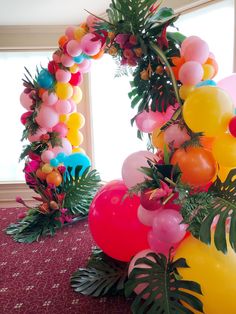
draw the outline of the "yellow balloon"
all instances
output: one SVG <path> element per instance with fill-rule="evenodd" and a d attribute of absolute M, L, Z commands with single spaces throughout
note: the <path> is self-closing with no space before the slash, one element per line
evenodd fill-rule
<path fill-rule="evenodd" d="M 79 68 L 80 67 L 76 64 L 75 64 L 69 68 L 70 72 L 73 73 L 73 74 L 78 72 Z"/>
<path fill-rule="evenodd" d="M 219 179 L 220 177 L 221 182 L 224 182 L 226 179 L 229 173 L 233 168 L 224 167 L 220 166 L 219 168 L 218 175 Z"/>
<path fill-rule="evenodd" d="M 71 151 L 74 153 L 79 153 L 86 154 L 85 150 L 83 148 L 79 147 L 75 148 Z"/>
<path fill-rule="evenodd" d="M 66 100 L 72 97 L 73 93 L 73 87 L 68 83 L 64 83 L 58 82 L 56 85 L 55 90 L 58 97 L 58 98 L 62 100 Z"/>
<path fill-rule="evenodd" d="M 76 40 L 80 41 L 83 36 L 87 33 L 85 29 L 81 27 L 79 27 L 75 29 L 74 34 Z"/>
<path fill-rule="evenodd" d="M 233 115 L 234 109 L 233 103 L 230 97 L 226 92 L 221 89 L 217 87 L 211 86 L 203 86 L 195 89 L 189 96 L 186 100 L 183 106 L 183 116 L 186 123 L 190 129 L 194 132 L 204 132 L 206 136 L 215 136 L 219 134 L 223 133 L 227 130 L 228 124 Z"/>
<path fill-rule="evenodd" d="M 53 171 L 53 167 L 51 166 L 49 165 L 51 164 L 44 164 L 42 168 L 42 172 L 48 174 L 52 172 Z"/>
<path fill-rule="evenodd" d="M 74 146 L 78 146 L 82 144 L 83 143 L 83 139 L 84 139 L 83 135 L 80 131 L 72 129 L 71 129 L 68 131 L 67 138 L 73 147 Z"/>
<path fill-rule="evenodd" d="M 73 90 L 73 94 L 72 99 L 75 103 L 75 104 L 79 104 L 81 101 L 83 96 L 81 88 L 77 86 L 74 86 Z"/>
<path fill-rule="evenodd" d="M 219 165 L 224 167 L 235 168 L 236 166 L 236 138 L 234 137 L 230 134 L 223 134 L 216 138 L 215 142 L 214 142 L 212 151 L 215 158 Z"/>
<path fill-rule="evenodd" d="M 154 130 L 152 134 L 152 143 L 155 148 L 162 150 L 164 150 L 164 143 L 165 145 L 164 138 L 164 132 L 163 132 L 158 128 Z"/>
<path fill-rule="evenodd" d="M 179 90 L 179 94 L 181 98 L 181 99 L 185 100 L 195 89 L 195 87 L 191 85 L 182 85 Z"/>
<path fill-rule="evenodd" d="M 81 129 L 85 124 L 85 120 L 84 116 L 80 113 L 79 112 L 75 112 L 71 114 L 66 124 L 67 124 L 68 128 L 79 129 Z"/>
<path fill-rule="evenodd" d="M 69 116 L 66 114 L 61 114 L 59 117 L 59 121 L 63 123 L 66 123 L 68 120 Z"/>
<path fill-rule="evenodd" d="M 203 296 L 197 295 L 197 296 L 203 303 L 205 314 L 236 314 L 236 304 L 235 300 L 236 290 L 236 254 L 228 244 L 228 251 L 226 255 L 221 252 L 216 250 L 214 244 L 209 246 L 203 243 L 191 236 L 188 236 L 181 244 L 177 250 L 175 257 L 175 260 L 179 258 L 185 258 L 189 268 L 184 269 L 180 268 L 179 271 L 184 280 L 191 280 L 195 281 L 201 285 Z M 200 313 L 196 311 L 192 311 L 195 313 Z"/>
<path fill-rule="evenodd" d="M 215 70 L 213 66 L 209 64 L 204 64 L 203 67 L 204 74 L 203 75 L 203 80 L 208 80 L 213 78 L 215 73 Z"/>

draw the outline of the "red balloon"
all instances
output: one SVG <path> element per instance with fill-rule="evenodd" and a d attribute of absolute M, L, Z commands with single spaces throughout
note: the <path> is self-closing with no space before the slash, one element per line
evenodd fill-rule
<path fill-rule="evenodd" d="M 112 181 L 103 187 L 96 195 L 91 205 L 89 213 L 89 225 L 93 237 L 98 246 L 108 255 L 115 259 L 128 262 L 135 254 L 142 250 L 149 248 L 147 237 L 148 232 L 150 228 L 145 226 L 138 220 L 137 211 L 140 204 L 140 200 L 138 196 L 129 197 L 129 196 L 124 197 L 128 190 L 123 181 L 117 180 L 116 181 Z"/>

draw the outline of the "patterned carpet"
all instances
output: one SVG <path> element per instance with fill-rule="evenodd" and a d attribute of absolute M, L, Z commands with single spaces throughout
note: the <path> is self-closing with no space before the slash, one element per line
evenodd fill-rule
<path fill-rule="evenodd" d="M 74 225 L 64 228 L 58 231 L 55 237 L 51 238 L 44 238 L 39 242 L 31 244 L 23 244 L 15 243 L 12 238 L 4 233 L 4 229 L 12 222 L 15 222 L 17 215 L 23 210 L 18 208 L 10 209 L 1 208 L 0 211 L 0 269 L 0 313 L 9 314 L 13 314 L 17 313 L 24 314 L 44 313 L 57 314 L 77 313 L 94 314 L 126 314 L 130 313 L 129 304 L 121 297 L 96 299 L 82 296 L 74 292 L 70 286 L 70 275 L 79 267 L 84 267 L 94 244 L 88 230 L 88 226 L 87 221 L 79 222 Z"/>

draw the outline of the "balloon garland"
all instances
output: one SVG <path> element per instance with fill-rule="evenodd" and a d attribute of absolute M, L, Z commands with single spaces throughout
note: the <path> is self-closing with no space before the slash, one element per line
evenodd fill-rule
<path fill-rule="evenodd" d="M 65 124 L 64 115 L 71 112 L 71 97 L 78 96 L 78 89 L 71 87 L 71 73 L 65 78 L 61 71 L 88 66 L 91 57 L 97 59 L 105 52 L 118 59 L 122 66 L 133 67 L 132 89 L 130 95 L 132 108 L 137 107 L 138 111 L 132 122 L 137 124 L 139 138 L 144 132 L 149 134 L 154 152 L 142 151 L 134 153 L 127 157 L 122 167 L 122 179 L 109 182 L 98 191 L 91 204 L 89 212 L 89 226 L 94 239 L 101 250 L 95 249 L 86 269 L 80 269 L 72 275 L 71 284 L 76 291 L 86 295 L 99 296 L 124 293 L 128 296 L 133 295 L 132 312 L 137 313 L 204 313 L 235 313 L 236 306 L 232 299 L 236 290 L 232 280 L 236 262 L 236 216 L 235 193 L 236 159 L 235 88 L 235 74 L 217 83 L 213 79 L 218 70 L 218 65 L 206 42 L 197 36 L 185 38 L 182 34 L 167 31 L 177 18 L 172 9 L 159 7 L 154 0 L 131 1 L 114 0 L 107 11 L 108 21 L 92 16 L 77 28 L 68 28 L 59 41 L 60 48 L 54 55 L 53 65 L 54 73 L 44 69 L 41 79 L 36 83 L 43 89 L 52 89 L 59 100 L 68 101 L 70 105 L 58 102 L 52 110 L 63 115 L 60 121 L 54 112 L 49 121 L 45 118 L 51 105 L 42 105 L 49 95 L 44 100 L 36 93 L 41 100 L 33 121 L 46 130 L 51 139 L 51 133 L 59 121 Z M 70 168 L 71 163 L 64 161 L 76 155 L 54 154 L 52 143 L 47 145 L 45 161 L 50 163 L 51 171 L 57 172 L 62 163 L 68 168 L 70 179 L 78 178 L 78 170 Z M 67 127 L 69 133 L 62 132 L 73 146 L 78 146 L 79 141 L 73 143 L 74 133 L 68 136 L 74 125 L 72 121 Z M 224 295 L 218 287 L 218 281 L 223 286 Z M 66 215 L 68 209 L 65 205 L 61 211 Z M 55 82 L 54 76 L 62 81 Z"/>

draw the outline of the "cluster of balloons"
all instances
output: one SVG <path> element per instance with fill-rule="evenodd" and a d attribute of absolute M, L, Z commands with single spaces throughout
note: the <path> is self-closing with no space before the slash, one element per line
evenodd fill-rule
<path fill-rule="evenodd" d="M 84 171 L 86 167 L 91 165 L 88 157 L 84 155 L 85 151 L 81 147 L 83 140 L 83 135 L 81 131 L 85 123 L 85 119 L 83 115 L 77 111 L 77 105 L 82 101 L 82 92 L 80 86 L 83 81 L 83 74 L 89 72 L 91 65 L 91 60 L 100 58 L 103 53 L 102 44 L 100 40 L 96 38 L 94 26 L 96 22 L 96 18 L 89 16 L 86 22 L 77 27 L 68 27 L 64 35 L 59 38 L 59 49 L 53 53 L 53 60 L 49 62 L 47 68 L 43 68 L 38 74 L 36 78 L 36 85 L 34 89 L 26 87 L 19 98 L 22 105 L 27 111 L 21 117 L 21 122 L 27 127 L 30 118 L 38 128 L 36 132 L 28 134 L 28 140 L 32 143 L 36 142 L 47 143 L 46 147 L 40 156 L 36 157 L 31 151 L 30 157 L 39 158 L 41 162 L 40 167 L 36 170 L 36 175 L 41 181 L 58 186 L 62 183 L 63 174 L 59 171 L 62 165 L 66 167 L 70 166 L 74 169 L 78 165 L 82 165 Z M 61 143 L 56 145 L 52 145 L 52 137 L 54 137 L 54 142 Z M 62 158 L 62 154 L 68 156 L 68 158 Z M 60 141 L 55 141 L 56 137 Z"/>

